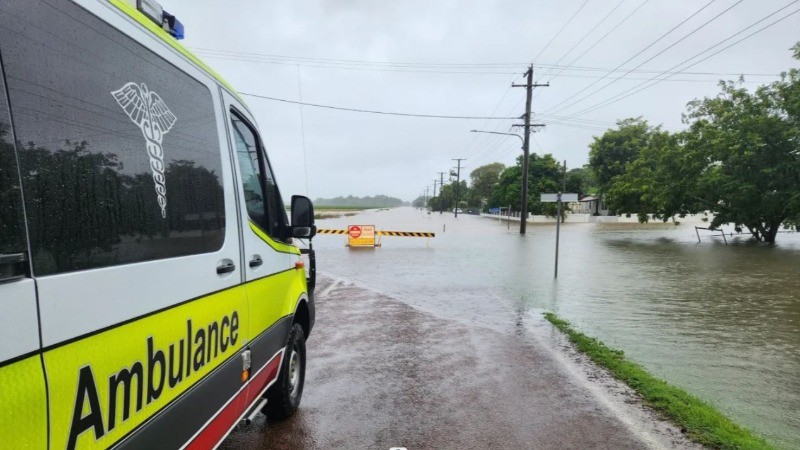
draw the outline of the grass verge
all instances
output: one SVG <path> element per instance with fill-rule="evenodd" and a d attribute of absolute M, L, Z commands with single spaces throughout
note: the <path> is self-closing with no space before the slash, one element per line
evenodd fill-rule
<path fill-rule="evenodd" d="M 640 366 L 626 359 L 622 351 L 609 348 L 598 340 L 577 331 L 566 321 L 551 313 L 545 313 L 544 317 L 568 337 L 571 342 L 594 362 L 610 371 L 614 377 L 624 382 L 638 393 L 646 404 L 663 414 L 683 429 L 692 440 L 709 447 L 719 449 L 770 449 L 774 448 L 763 439 L 733 422 L 716 409 L 698 398 L 651 375 Z"/>
<path fill-rule="evenodd" d="M 314 219 L 328 219 L 353 216 L 357 214 L 356 212 L 322 212 L 320 213 L 315 213 Z"/>
<path fill-rule="evenodd" d="M 322 211 L 338 211 L 342 210 L 349 211 L 360 211 L 372 209 L 390 209 L 385 207 L 373 206 L 342 206 L 344 205 L 337 206 L 333 206 L 315 205 L 315 210 Z"/>

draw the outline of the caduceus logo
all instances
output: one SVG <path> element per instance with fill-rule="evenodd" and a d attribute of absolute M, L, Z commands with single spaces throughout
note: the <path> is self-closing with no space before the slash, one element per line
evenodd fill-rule
<path fill-rule="evenodd" d="M 139 85 L 130 81 L 118 90 L 110 92 L 118 103 L 128 115 L 131 120 L 140 128 L 146 141 L 146 146 L 158 201 L 162 217 L 166 219 L 166 211 L 167 199 L 166 194 L 164 158 L 162 143 L 163 137 L 173 126 L 177 120 L 176 116 L 172 113 L 157 93 L 148 90 L 147 86 L 143 83 Z"/>

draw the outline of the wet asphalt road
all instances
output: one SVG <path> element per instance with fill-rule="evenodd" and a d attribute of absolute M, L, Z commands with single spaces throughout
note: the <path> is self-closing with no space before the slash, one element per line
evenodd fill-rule
<path fill-rule="evenodd" d="M 546 342 L 521 333 L 517 336 L 434 316 L 380 294 L 343 282 L 322 278 L 318 286 L 317 323 L 308 343 L 306 384 L 299 412 L 285 422 L 267 422 L 262 414 L 251 424 L 238 426 L 220 447 L 226 449 L 304 448 L 385 449 L 402 446 L 409 449 L 564 448 L 584 449 L 671 448 L 692 447 L 675 428 L 655 417 L 630 392 L 573 353 L 563 341 L 552 349 Z"/>

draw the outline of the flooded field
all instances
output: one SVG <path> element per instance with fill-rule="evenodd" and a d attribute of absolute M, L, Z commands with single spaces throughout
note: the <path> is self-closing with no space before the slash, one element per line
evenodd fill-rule
<path fill-rule="evenodd" d="M 622 351 L 656 375 L 710 402 L 739 423 L 750 428 L 782 447 L 800 449 L 800 233 L 779 234 L 777 246 L 754 245 L 736 237 L 728 246 L 705 235 L 698 245 L 693 225 L 569 224 L 562 225 L 559 279 L 553 280 L 555 225 L 529 225 L 526 237 L 518 234 L 518 224 L 467 215 L 427 214 L 410 208 L 363 212 L 353 216 L 318 221 L 319 228 L 343 228 L 350 224 L 376 225 L 379 230 L 436 231 L 435 239 L 384 237 L 381 249 L 347 249 L 342 235 L 321 235 L 314 239 L 320 272 L 361 282 L 424 310 L 508 332 L 512 337 L 522 318 L 538 317 L 542 311 L 554 311 L 587 333 Z"/>

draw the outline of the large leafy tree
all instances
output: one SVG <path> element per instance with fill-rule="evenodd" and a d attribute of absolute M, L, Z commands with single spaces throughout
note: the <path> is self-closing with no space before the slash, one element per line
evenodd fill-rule
<path fill-rule="evenodd" d="M 429 198 L 428 204 L 432 209 L 437 210 L 441 208 L 444 210 L 449 210 L 455 208 L 456 202 L 456 181 L 452 180 L 449 184 L 444 185 L 437 196 Z M 467 184 L 466 180 L 461 180 L 458 184 L 458 205 L 462 208 L 467 206 L 470 195 L 470 190 Z"/>
<path fill-rule="evenodd" d="M 705 164 L 700 167 L 689 167 L 699 179 L 695 198 L 715 214 L 712 228 L 729 222 L 738 227 L 747 227 L 756 239 L 773 243 L 780 226 L 787 221 L 795 221 L 800 215 L 800 130 L 796 119 L 792 119 L 787 109 L 793 108 L 800 99 L 797 95 L 798 78 L 796 69 L 793 75 L 787 74 L 781 81 L 759 88 L 752 93 L 732 82 L 721 83 L 722 92 L 716 97 L 691 102 L 685 120 L 691 127 L 686 134 L 685 153 L 688 160 L 695 161 L 702 159 Z"/>
<path fill-rule="evenodd" d="M 690 102 L 683 121 L 689 126 L 687 132 L 670 134 L 657 129 L 651 130 L 648 140 L 638 140 L 638 155 L 621 166 L 622 171 L 607 180 L 606 188 L 609 202 L 621 212 L 638 213 L 640 220 L 647 220 L 647 212 L 662 220 L 708 210 L 714 215 L 710 228 L 717 228 L 724 224 L 732 224 L 738 229 L 747 228 L 757 240 L 773 243 L 781 226 L 796 227 L 800 219 L 800 70 L 792 69 L 782 75 L 781 80 L 758 88 L 752 92 L 733 82 L 720 82 L 721 91 L 717 96 Z M 800 44 L 793 48 L 796 58 L 800 60 Z"/>
<path fill-rule="evenodd" d="M 606 203 L 619 214 L 638 214 L 641 221 L 646 221 L 648 212 L 658 218 L 667 219 L 675 215 L 681 215 L 706 209 L 698 204 L 694 196 L 699 175 L 704 163 L 695 156 L 686 154 L 683 144 L 683 135 L 655 129 L 644 143 L 636 159 L 627 164 L 625 172 L 614 177 L 606 192 Z M 692 172 L 696 176 L 686 176 Z"/>
<path fill-rule="evenodd" d="M 521 179 L 522 169 L 520 164 L 506 168 L 500 175 L 498 183 L 495 186 L 489 199 L 489 205 L 493 207 L 503 207 L 510 206 L 514 211 L 519 211 L 520 207 L 521 185 Z"/>
<path fill-rule="evenodd" d="M 529 176 L 528 203 L 528 211 L 532 214 L 546 214 L 551 215 L 555 214 L 555 204 L 544 204 L 539 201 L 541 193 L 553 193 L 561 190 L 563 179 L 563 173 L 558 163 L 550 153 L 543 156 L 534 153 L 529 156 L 528 172 Z M 491 195 L 489 203 L 492 206 L 501 206 L 510 205 L 512 210 L 519 211 L 521 194 L 522 156 L 517 158 L 516 165 L 505 169 L 500 175 L 500 178 Z"/>
<path fill-rule="evenodd" d="M 594 176 L 600 194 L 606 194 L 611 188 L 614 182 L 614 178 L 626 173 L 626 166 L 637 159 L 642 149 L 646 147 L 654 134 L 658 132 L 658 128 L 651 127 L 643 118 L 629 118 L 617 122 L 617 128 L 607 130 L 601 137 L 595 137 L 590 145 L 589 166 Z"/>
<path fill-rule="evenodd" d="M 468 202 L 470 206 L 480 206 L 489 200 L 493 190 L 499 181 L 501 172 L 506 168 L 502 163 L 496 162 L 476 168 L 470 173 L 471 183 L 469 194 L 470 194 Z"/>
<path fill-rule="evenodd" d="M 597 189 L 591 169 L 587 166 L 570 169 L 567 173 L 566 188 L 566 192 L 582 195 L 593 194 Z"/>

